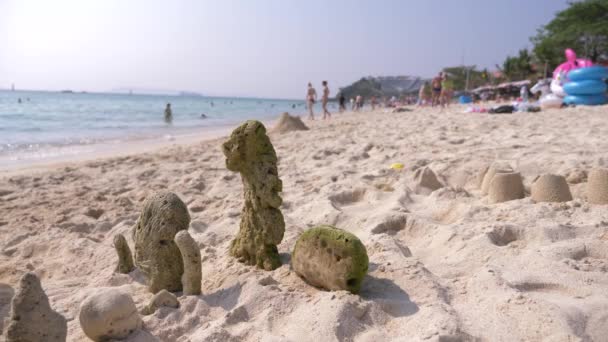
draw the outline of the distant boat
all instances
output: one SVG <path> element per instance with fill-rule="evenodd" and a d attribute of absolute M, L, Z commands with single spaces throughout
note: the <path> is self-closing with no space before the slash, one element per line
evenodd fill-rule
<path fill-rule="evenodd" d="M 194 92 L 182 91 L 181 91 L 177 94 L 180 96 L 187 96 L 198 97 L 202 97 L 203 95 L 199 93 Z"/>
<path fill-rule="evenodd" d="M 11 91 L 15 91 L 15 89 L 14 82 L 11 86 Z"/>
<path fill-rule="evenodd" d="M 71 90 L 62 90 L 61 93 L 75 93 Z"/>

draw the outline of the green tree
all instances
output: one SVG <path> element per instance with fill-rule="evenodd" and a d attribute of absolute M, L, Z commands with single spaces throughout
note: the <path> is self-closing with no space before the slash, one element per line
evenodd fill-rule
<path fill-rule="evenodd" d="M 520 50 L 518 56 L 513 57 L 508 55 L 503 64 L 501 70 L 504 76 L 507 80 L 514 81 L 527 79 L 535 73 L 532 63 L 532 57 L 527 49 Z"/>
<path fill-rule="evenodd" d="M 468 74 L 468 89 L 470 90 L 485 84 L 489 83 L 489 73 L 486 68 L 482 71 L 477 70 L 475 65 L 471 66 L 465 66 L 449 67 L 443 68 L 443 72 L 448 74 L 448 75 L 453 82 L 455 90 L 465 90 L 467 86 L 467 72 Z"/>
<path fill-rule="evenodd" d="M 534 48 L 533 52 L 540 65 L 547 62 L 551 70 L 564 61 L 564 50 L 571 47 L 582 57 L 587 57 L 594 61 L 601 59 L 608 59 L 608 0 L 585 0 L 578 2 L 572 2 L 567 9 L 557 13 L 553 20 L 538 30 L 537 35 L 531 38 Z"/>

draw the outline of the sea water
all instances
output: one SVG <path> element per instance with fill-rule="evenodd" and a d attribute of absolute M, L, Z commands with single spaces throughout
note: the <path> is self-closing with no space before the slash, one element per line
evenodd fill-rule
<path fill-rule="evenodd" d="M 15 160 L 27 155 L 39 158 L 65 151 L 66 147 L 98 144 L 107 141 L 127 142 L 139 139 L 161 139 L 182 134 L 200 132 L 218 127 L 230 127 L 249 119 L 266 121 L 276 119 L 283 111 L 301 115 L 306 112 L 304 102 L 300 100 L 287 100 L 191 96 L 145 95 L 19 91 L 0 91 L 0 160 Z M 169 125 L 164 122 L 164 112 L 167 102 L 172 104 L 173 122 Z"/>

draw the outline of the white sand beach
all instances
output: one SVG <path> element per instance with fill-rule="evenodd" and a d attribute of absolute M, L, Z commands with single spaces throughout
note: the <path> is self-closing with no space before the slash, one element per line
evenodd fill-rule
<path fill-rule="evenodd" d="M 463 107 L 454 106 L 442 112 L 428 108 L 399 113 L 368 112 L 337 114 L 329 121 L 305 121 L 311 130 L 269 135 L 279 158 L 279 175 L 283 182 L 285 235 L 279 249 L 283 265 L 272 272 L 239 263 L 228 255 L 228 245 L 238 230 L 243 201 L 241 176 L 226 169 L 220 145 L 226 138 L 169 146 L 150 152 L 78 162 L 44 168 L 32 168 L 0 175 L 0 326 L 9 313 L 10 300 L 23 273 L 37 273 L 53 308 L 68 319 L 68 341 L 87 341 L 78 321 L 79 306 L 87 297 L 105 288 L 117 288 L 131 295 L 140 310 L 153 296 L 148 292 L 144 275 L 137 270 L 127 274 L 114 274 L 117 258 L 112 242 L 115 234 L 123 233 L 132 247 L 130 230 L 139 216 L 145 197 L 160 189 L 175 192 L 188 206 L 192 220 L 189 231 L 199 245 L 202 257 L 202 296 L 179 297 L 180 308 L 163 307 L 143 319 L 144 328 L 133 333 L 126 341 L 255 341 L 368 342 L 391 341 L 606 341 L 608 334 L 608 206 L 590 204 L 586 197 L 586 175 L 593 167 L 608 167 L 608 106 L 582 107 L 500 115 L 462 113 Z M 333 225 L 358 235 L 367 248 L 370 268 L 359 296 L 345 291 L 328 292 L 308 285 L 290 268 L 290 257 L 297 237 L 306 229 L 322 224 Z M 496 160 L 506 163 L 522 174 L 527 198 L 492 205 L 479 189 L 479 172 Z M 563 203 L 534 203 L 529 194 L 532 181 L 545 172 L 566 176 L 574 199 Z M 444 187 L 434 191 L 418 191 L 413 173 L 424 166 L 433 170 Z M 404 163 L 402 171 L 388 168 L 392 163 Z"/>

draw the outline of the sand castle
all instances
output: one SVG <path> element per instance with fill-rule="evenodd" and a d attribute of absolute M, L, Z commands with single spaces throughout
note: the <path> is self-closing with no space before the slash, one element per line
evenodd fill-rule
<path fill-rule="evenodd" d="M 127 242 L 125 238 L 122 234 L 117 234 L 114 238 L 113 243 L 118 256 L 118 262 L 115 271 L 117 273 L 129 274 L 134 268 L 133 260 L 132 255 Z"/>
<path fill-rule="evenodd" d="M 12 299 L 11 311 L 6 321 L 6 333 L 4 335 L 6 342 L 65 342 L 67 335 L 67 321 L 62 315 L 52 310 L 48 299 L 41 286 L 39 278 L 34 273 L 27 273 L 22 276 L 16 293 Z"/>
<path fill-rule="evenodd" d="M 524 198 L 525 196 L 524 187 L 520 173 L 516 172 L 504 172 L 495 174 L 490 182 L 488 192 L 490 203 L 499 203 Z"/>
<path fill-rule="evenodd" d="M 587 197 L 590 203 L 595 204 L 608 204 L 608 168 L 596 168 L 591 171 L 588 176 L 587 191 Z"/>
<path fill-rule="evenodd" d="M 427 194 L 444 186 L 438 180 L 436 175 L 433 170 L 426 166 L 416 170 L 414 175 L 414 179 L 416 183 L 414 190 L 416 193 Z"/>
<path fill-rule="evenodd" d="M 169 192 L 159 192 L 145 199 L 143 210 L 133 230 L 133 239 L 135 243 L 135 264 L 148 278 L 149 289 L 153 294 L 163 289 L 170 291 L 182 291 L 181 279 L 184 269 L 181 253 L 174 240 L 176 234 L 181 231 L 189 229 L 190 217 L 186 206 L 176 194 Z"/>
<path fill-rule="evenodd" d="M 251 120 L 243 124 L 234 130 L 229 138 L 223 145 L 223 152 L 226 158 L 226 167 L 230 170 L 241 174 L 244 190 L 245 205 L 242 210 L 239 232 L 230 247 L 230 254 L 242 262 L 268 270 L 274 269 L 281 266 L 277 246 L 283 238 L 285 227 L 283 216 L 279 208 L 282 203 L 282 198 L 278 195 L 282 190 L 282 182 L 278 176 L 277 165 L 277 158 L 274 148 L 266 134 L 266 130 L 262 123 Z"/>
<path fill-rule="evenodd" d="M 182 257 L 184 268 L 184 272 L 182 277 L 183 295 L 199 295 L 201 292 L 201 281 L 202 277 L 201 272 L 201 255 L 199 247 L 196 242 L 186 230 L 183 230 L 177 233 L 174 240 L 180 251 Z"/>
<path fill-rule="evenodd" d="M 501 163 L 495 162 L 489 167 L 488 167 L 483 176 L 483 179 L 481 185 L 481 193 L 486 196 L 489 192 L 490 184 L 492 180 L 497 173 L 506 173 L 513 172 L 513 169 L 505 163 Z"/>
<path fill-rule="evenodd" d="M 292 254 L 292 266 L 296 273 L 311 285 L 330 290 L 346 290 L 352 293 L 358 293 L 361 287 L 362 282 L 368 270 L 368 258 L 365 246 L 355 235 L 340 229 L 330 226 L 319 226 L 306 231 L 298 238 Z"/>
<path fill-rule="evenodd" d="M 284 112 L 280 117 L 278 121 L 274 127 L 272 131 L 279 133 L 285 133 L 293 131 L 310 130 L 303 122 L 299 116 L 291 116 L 288 112 Z"/>
<path fill-rule="evenodd" d="M 551 174 L 544 174 L 536 179 L 531 186 L 531 196 L 534 201 L 539 202 L 562 202 L 571 201 L 573 198 L 566 179 L 562 176 Z"/>
<path fill-rule="evenodd" d="M 142 326 L 142 322 L 135 305 L 130 295 L 113 288 L 95 294 L 89 297 L 81 304 L 79 316 L 79 321 L 82 329 L 86 336 L 96 342 L 103 342 L 114 339 L 121 339 L 125 338 Z"/>

